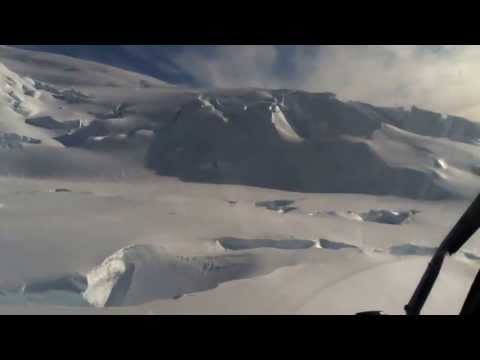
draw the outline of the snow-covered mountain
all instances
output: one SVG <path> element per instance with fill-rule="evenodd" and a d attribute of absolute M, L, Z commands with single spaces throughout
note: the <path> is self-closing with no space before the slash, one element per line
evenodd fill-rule
<path fill-rule="evenodd" d="M 203 91 L 169 86 L 155 79 L 96 64 L 48 54 L 36 53 L 4 47 L 0 49 L 2 85 L 2 134 L 13 134 L 38 140 L 43 145 L 87 149 L 92 152 L 127 153 L 145 147 L 144 165 L 160 174 L 178 177 L 182 180 L 257 186 L 303 192 L 387 194 L 419 198 L 435 199 L 458 196 L 470 196 L 478 189 L 480 124 L 458 117 L 446 116 L 414 107 L 410 109 L 386 108 L 355 102 L 342 102 L 330 93 L 313 94 L 300 91 L 246 89 L 222 91 Z M 26 142 L 20 139 L 9 142 Z"/>
<path fill-rule="evenodd" d="M 372 299 L 334 307 L 332 299 L 352 291 L 371 292 L 371 283 L 362 276 L 371 275 L 375 282 L 387 282 L 404 269 L 396 259 L 414 255 L 409 271 L 402 280 L 400 300 L 377 288 L 379 304 L 393 311 L 398 301 L 402 302 L 422 270 L 424 256 L 430 253 L 480 187 L 480 125 L 470 120 L 419 109 L 390 108 L 338 100 L 334 94 L 277 89 L 208 90 L 179 87 L 146 76 L 99 64 L 62 56 L 0 46 L 0 283 L 15 284 L 0 286 L 0 311 L 20 311 L 18 305 L 31 302 L 84 308 L 120 306 L 142 312 L 150 302 L 158 312 L 233 311 L 243 303 L 233 300 L 248 289 L 254 289 L 251 304 L 242 309 L 246 312 L 269 311 L 311 313 L 362 310 Z M 443 285 L 465 289 L 458 279 L 472 272 L 476 258 L 474 245 L 453 266 Z M 268 308 L 267 289 L 285 297 L 278 305 Z M 434 303 L 432 311 L 443 310 L 452 302 Z M 182 295 L 199 292 L 203 294 L 195 301 Z M 50 245 L 59 256 L 40 251 Z M 302 287 L 287 279 L 298 276 L 303 282 Z M 313 277 L 324 268 L 326 278 Z M 214 310 L 210 293 L 218 299 Z"/>

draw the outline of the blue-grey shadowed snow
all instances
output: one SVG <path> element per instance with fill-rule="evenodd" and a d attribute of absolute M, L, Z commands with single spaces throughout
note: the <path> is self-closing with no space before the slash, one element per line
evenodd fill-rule
<path fill-rule="evenodd" d="M 24 144 L 41 144 L 41 140 L 19 135 L 14 133 L 6 133 L 0 132 L 0 149 L 22 149 Z"/>
<path fill-rule="evenodd" d="M 55 276 L 43 279 L 37 279 L 29 281 L 24 287 L 23 291 L 27 293 L 39 293 L 56 290 L 59 291 L 64 291 L 77 293 L 81 293 L 86 290 L 87 286 L 87 280 L 84 275 L 78 274 L 67 274 L 65 275 Z"/>
<path fill-rule="evenodd" d="M 88 287 L 87 280 L 83 275 L 74 273 L 29 280 L 22 286 L 7 287 L 0 290 L 0 304 L 22 305 L 31 304 L 57 305 L 66 306 L 84 307 L 91 305 L 83 298 L 82 293 Z"/>
<path fill-rule="evenodd" d="M 229 237 L 225 237 L 218 240 L 219 244 L 225 249 L 230 250 L 244 250 L 262 248 L 270 248 L 288 250 L 296 250 L 307 249 L 311 248 L 315 245 L 315 241 L 309 240 L 290 239 L 286 240 L 258 239 L 245 239 Z"/>
<path fill-rule="evenodd" d="M 291 200 L 274 200 L 272 201 L 265 201 L 257 202 L 254 204 L 258 207 L 263 207 L 270 210 L 276 211 L 280 211 L 284 213 L 292 211 L 298 208 L 291 206 L 295 201 Z"/>
<path fill-rule="evenodd" d="M 6 292 L 0 293 L 0 305 L 29 305 L 34 304 L 79 307 L 90 307 L 91 305 L 79 294 L 66 291 L 53 290 L 40 293 L 27 294 L 19 293 L 8 293 Z"/>
<path fill-rule="evenodd" d="M 216 61 L 223 46 L 209 45 L 194 46 L 180 45 L 17 45 L 16 47 L 28 50 L 40 51 L 69 56 L 81 59 L 93 61 L 154 77 L 172 84 L 196 86 L 211 86 L 212 84 L 205 83 L 193 69 L 178 64 L 178 59 L 184 56 L 189 57 L 201 58 L 207 61 Z M 305 59 L 314 59 L 322 50 L 317 46 L 277 45 L 272 45 L 276 55 L 273 59 L 269 70 L 274 78 L 285 84 L 292 83 L 293 87 L 304 79 L 306 75 L 304 69 L 298 65 L 298 54 Z M 66 67 L 65 71 L 76 71 Z"/>
<path fill-rule="evenodd" d="M 185 45 L 16 45 L 20 48 L 60 54 L 97 62 L 133 71 L 175 84 L 203 87 L 249 87 L 302 89 L 312 91 L 335 91 L 342 97 L 386 105 L 417 105 L 440 109 L 444 112 L 454 111 L 458 115 L 469 114 L 475 97 L 477 56 L 473 45 L 454 46 L 404 45 L 339 45 L 335 46 L 325 45 L 203 45 L 199 46 Z M 451 76 L 418 76 L 425 71 L 429 73 L 448 74 Z M 452 67 L 449 62 L 465 64 L 463 68 Z M 457 90 L 453 95 L 447 92 L 453 85 Z M 64 71 L 75 71 L 75 68 L 65 67 Z M 372 81 L 372 74 L 377 74 L 376 81 Z"/>
<path fill-rule="evenodd" d="M 465 251 L 463 251 L 464 256 L 469 259 L 472 260 L 480 260 L 480 256 L 478 256 L 471 252 Z"/>
<path fill-rule="evenodd" d="M 420 211 L 415 210 L 403 211 L 389 210 L 385 210 L 379 209 L 377 210 L 371 210 L 368 212 L 360 214 L 364 221 L 369 222 L 373 222 L 392 225 L 400 225 L 406 222 L 412 218 L 412 216 Z"/>
<path fill-rule="evenodd" d="M 411 244 L 401 244 L 403 245 L 394 246 L 390 248 L 390 252 L 392 255 L 403 256 L 415 255 L 422 256 L 430 256 L 434 254 L 437 248 L 433 247 L 428 247 Z"/>
<path fill-rule="evenodd" d="M 361 250 L 360 248 L 354 245 L 348 244 L 347 243 L 331 241 L 326 239 L 320 239 L 319 242 L 320 247 L 324 249 L 332 250 L 351 249 L 356 249 Z"/>
<path fill-rule="evenodd" d="M 25 121 L 27 124 L 38 127 L 47 129 L 56 130 L 72 130 L 80 128 L 81 124 L 80 120 L 65 121 L 61 122 L 57 120 L 50 116 L 39 116 L 41 117 L 27 118 Z"/>

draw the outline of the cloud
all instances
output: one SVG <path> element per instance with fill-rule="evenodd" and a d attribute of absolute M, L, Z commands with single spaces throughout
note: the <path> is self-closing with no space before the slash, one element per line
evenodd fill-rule
<path fill-rule="evenodd" d="M 365 47 L 349 46 L 340 47 L 331 47 L 316 59 L 317 65 L 306 81 L 300 86 L 307 90 L 329 89 L 344 98 L 361 100 L 384 105 L 415 105 L 441 112 L 470 116 L 480 119 L 477 109 L 478 99 L 477 93 L 480 88 L 480 47 L 457 47 L 449 48 L 406 46 L 371 46 Z"/>
<path fill-rule="evenodd" d="M 199 52 L 197 46 L 185 48 L 182 54 L 176 58 L 176 64 L 185 71 L 190 73 L 200 85 L 225 88 L 240 87 L 276 87 L 280 84 L 279 80 L 280 76 L 274 72 L 274 65 L 277 60 L 278 50 L 273 46 L 253 46 L 233 45 L 231 46 L 217 46 L 213 48 L 211 52 L 205 53 Z"/>
<path fill-rule="evenodd" d="M 414 105 L 439 112 L 452 114 L 480 120 L 480 105 L 478 95 L 480 88 L 480 46 L 446 45 L 442 46 L 382 45 L 300 46 L 283 46 L 217 46 L 207 53 L 198 52 L 194 47 L 188 47 L 174 59 L 175 64 L 202 85 L 226 88 L 239 87 L 293 88 L 311 91 L 333 91 L 342 99 L 357 100 L 385 106 L 407 106 Z"/>

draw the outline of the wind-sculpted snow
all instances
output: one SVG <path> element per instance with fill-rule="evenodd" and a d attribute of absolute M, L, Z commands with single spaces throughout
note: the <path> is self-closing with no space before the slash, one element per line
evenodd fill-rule
<path fill-rule="evenodd" d="M 187 114 L 170 127 L 158 133 L 149 151 L 147 165 L 163 175 L 176 176 L 185 181 L 196 181 L 216 183 L 239 184 L 300 192 L 363 193 L 383 195 L 387 194 L 417 198 L 437 199 L 452 196 L 451 190 L 442 188 L 436 181 L 433 174 L 427 169 L 391 166 L 367 143 L 358 142 L 353 139 L 338 137 L 328 137 L 319 142 L 309 141 L 298 143 L 285 141 L 268 120 L 268 111 L 255 109 L 256 114 L 236 115 L 229 115 L 229 125 L 216 121 L 199 122 L 193 114 Z M 213 164 L 207 168 L 202 165 L 207 163 Z"/>
<path fill-rule="evenodd" d="M 208 290 L 216 287 L 221 283 L 238 279 L 251 277 L 270 272 L 279 267 L 288 265 L 290 261 L 280 257 L 268 265 L 262 265 L 258 255 L 245 253 L 236 255 L 197 256 L 177 256 L 148 245 L 134 245 L 121 249 L 107 258 L 99 265 L 86 274 L 88 286 L 82 296 L 92 305 L 99 307 L 136 305 L 159 299 L 176 299 L 186 294 Z"/>
<path fill-rule="evenodd" d="M 99 308 L 138 305 L 161 299 L 178 299 L 185 295 L 212 289 L 224 282 L 267 274 L 280 267 L 294 265 L 297 261 L 292 258 L 276 256 L 265 262 L 260 254 L 244 252 L 238 254 L 207 256 L 181 256 L 172 254 L 150 245 L 132 245 L 119 250 L 107 258 L 100 264 L 84 274 L 68 274 L 30 280 L 18 285 L 0 288 L 0 304 L 31 304 L 38 303 L 67 306 L 91 306 Z M 318 246 L 318 241 L 302 240 L 247 240 L 231 238 L 218 239 L 222 247 L 229 250 L 275 249 L 282 250 L 306 250 Z"/>
<path fill-rule="evenodd" d="M 181 256 L 172 254 L 150 245 L 131 245 L 117 251 L 91 270 L 84 274 L 68 274 L 27 281 L 24 285 L 0 288 L 0 304 L 8 302 L 25 303 L 39 302 L 69 306 L 92 306 L 97 308 L 139 305 L 160 299 L 177 299 L 188 294 L 212 289 L 224 282 L 267 274 L 280 267 L 295 264 L 295 259 L 279 256 L 267 262 L 262 260 L 262 254 L 245 253 L 208 256 Z M 307 244 L 298 239 L 298 244 L 286 241 L 291 249 L 305 249 Z M 273 248 L 283 248 L 279 245 Z"/>

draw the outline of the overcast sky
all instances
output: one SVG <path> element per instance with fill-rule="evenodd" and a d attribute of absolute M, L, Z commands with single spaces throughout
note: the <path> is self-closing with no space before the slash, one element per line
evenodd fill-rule
<path fill-rule="evenodd" d="M 214 87 L 245 87 L 290 88 L 312 91 L 333 91 L 341 99 L 358 100 L 380 105 L 408 106 L 413 105 L 439 112 L 463 116 L 480 121 L 480 46 L 398 45 L 285 46 L 273 45 L 243 46 L 185 46 L 131 45 L 87 46 L 60 45 L 43 47 L 43 49 L 100 61 L 142 72 L 159 77 L 169 82 Z"/>

